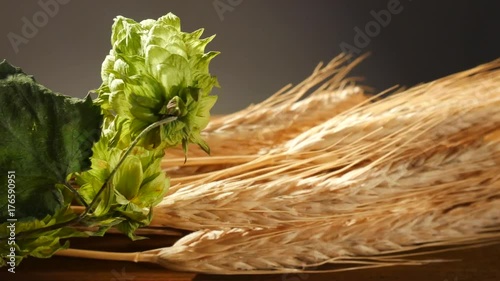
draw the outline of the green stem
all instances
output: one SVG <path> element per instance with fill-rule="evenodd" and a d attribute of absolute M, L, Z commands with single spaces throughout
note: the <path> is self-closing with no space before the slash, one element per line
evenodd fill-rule
<path fill-rule="evenodd" d="M 63 184 L 66 188 L 70 190 L 77 199 L 78 203 L 82 204 L 85 208 L 88 208 L 88 205 L 82 197 L 78 192 L 77 190 L 72 187 L 70 183 L 67 182 Z"/>

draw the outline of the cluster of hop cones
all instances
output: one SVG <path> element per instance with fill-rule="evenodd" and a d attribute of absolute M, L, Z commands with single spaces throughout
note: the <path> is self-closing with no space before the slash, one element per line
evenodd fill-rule
<path fill-rule="evenodd" d="M 265 101 L 233 114 L 214 118 L 204 133 L 213 154 L 209 156 L 191 146 L 186 164 L 182 151 L 169 151 L 163 162 L 164 168 L 172 178 L 170 192 L 156 208 L 151 226 L 141 231 L 154 233 L 163 227 L 191 231 L 171 247 L 130 254 L 66 250 L 59 254 L 94 258 L 154 262 L 175 270 L 222 274 L 247 274 L 321 271 L 433 262 L 419 259 L 418 254 L 500 242 L 500 60 L 408 89 L 393 89 L 375 96 L 369 96 L 356 78 L 347 78 L 348 73 L 361 59 L 348 63 L 349 57 L 342 55 L 325 65 L 319 65 L 307 79 L 295 87 L 288 86 Z M 380 97 L 391 92 L 390 97 Z"/>

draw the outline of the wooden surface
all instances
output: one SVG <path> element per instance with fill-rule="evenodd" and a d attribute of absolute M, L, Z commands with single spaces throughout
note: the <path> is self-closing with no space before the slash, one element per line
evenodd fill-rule
<path fill-rule="evenodd" d="M 322 280 L 337 281 L 392 280 L 417 281 L 500 281 L 500 243 L 492 246 L 456 251 L 431 256 L 437 258 L 455 259 L 459 261 L 417 266 L 404 266 L 322 274 L 238 276 L 207 275 L 167 271 L 159 266 L 152 264 L 138 264 L 123 262 L 113 262 L 60 257 L 54 257 L 50 259 L 40 259 L 30 258 L 24 261 L 16 270 L 16 274 L 7 273 L 5 268 L 1 268 L 0 280 L 23 280 L 71 281 L 75 280 L 98 281 L 137 281 L 148 280 L 152 281 L 167 280 L 222 280 L 255 281 L 259 280 L 268 281 L 274 280 L 285 281 L 317 281 Z M 72 246 L 80 248 L 114 251 L 137 251 L 168 246 L 174 241 L 163 237 L 152 237 L 151 239 L 133 242 L 122 236 L 116 235 L 111 235 L 104 238 L 93 238 L 72 240 Z"/>

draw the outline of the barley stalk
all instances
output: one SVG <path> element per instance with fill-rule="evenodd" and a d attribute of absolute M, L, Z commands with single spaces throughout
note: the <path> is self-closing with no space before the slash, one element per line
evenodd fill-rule
<path fill-rule="evenodd" d="M 292 138 L 305 131 L 344 111 L 369 101 L 363 93 L 363 89 L 355 84 L 356 79 L 346 77 L 350 70 L 361 61 L 363 57 L 356 59 L 353 63 L 347 64 L 349 57 L 342 55 L 334 59 L 324 66 L 320 63 L 310 76 L 293 88 L 289 85 L 266 100 L 260 103 L 233 114 L 214 119 L 204 131 L 204 136 L 211 148 L 211 155 L 216 157 L 233 156 L 254 156 L 260 154 L 264 154 L 277 145 Z M 166 169 L 175 165 L 184 167 L 168 170 L 170 175 L 174 177 L 178 174 L 191 174 L 217 170 L 236 163 L 230 160 L 221 163 L 206 161 L 205 153 L 195 146 L 190 146 L 189 151 L 188 165 L 184 165 L 184 156 L 182 150 L 168 150 L 163 164 Z"/>
<path fill-rule="evenodd" d="M 403 161 L 383 163 L 375 166 L 370 165 L 352 169 L 339 175 L 337 171 L 325 172 L 310 176 L 304 176 L 304 171 L 296 175 L 283 173 L 272 179 L 256 181 L 252 178 L 243 180 L 233 180 L 229 179 L 207 183 L 202 185 L 188 185 L 167 196 L 155 209 L 154 217 L 151 225 L 172 227 L 191 230 L 231 227 L 250 228 L 256 227 L 271 228 L 286 224 L 311 221 L 327 216 L 343 216 L 364 211 L 371 206 L 384 206 L 393 199 L 416 195 L 456 184 L 470 175 L 500 172 L 500 144 L 496 142 L 483 143 L 479 142 L 466 148 L 445 150 L 437 153 Z"/>
<path fill-rule="evenodd" d="M 339 169 L 369 161 L 385 161 L 387 157 L 398 158 L 410 158 L 470 142 L 495 130 L 500 127 L 500 98 L 498 87 L 500 83 L 500 59 L 491 63 L 429 83 L 405 91 L 392 97 L 343 112 L 271 150 L 267 155 L 278 155 L 278 158 L 290 160 L 295 157 L 303 157 L 303 153 L 334 151 L 322 160 L 331 163 L 331 168 Z M 206 174 L 174 178 L 172 183 L 181 183 L 179 187 L 174 187 L 173 191 L 185 184 L 202 184 L 207 181 L 212 181 L 244 174 L 249 171 L 276 164 L 275 158 L 258 157 L 251 159 L 243 159 L 239 165 Z M 220 158 L 218 163 L 225 161 Z"/>
<path fill-rule="evenodd" d="M 283 149 L 290 153 L 301 151 L 319 150 L 329 148 L 339 150 L 343 146 L 348 146 L 359 141 L 377 144 L 382 134 L 386 136 L 393 135 L 399 139 L 394 145 L 403 144 L 416 133 L 425 128 L 428 132 L 421 137 L 431 143 L 443 135 L 457 134 L 465 130 L 472 130 L 459 134 L 461 138 L 466 133 L 474 133 L 473 129 L 498 128 L 500 121 L 500 98 L 498 85 L 500 84 L 500 59 L 488 64 L 409 89 L 401 93 L 372 104 L 348 111 L 334 117 L 288 142 Z M 426 126 L 416 126 L 419 122 Z"/>
<path fill-rule="evenodd" d="M 222 274 L 240 274 L 257 273 L 261 270 L 274 270 L 278 273 L 283 270 L 300 269 L 305 270 L 309 267 L 315 267 L 329 263 L 353 263 L 370 258 L 377 262 L 394 262 L 395 257 L 405 259 L 401 253 L 429 246 L 453 246 L 500 238 L 500 232 L 484 232 L 488 230 L 500 230 L 500 181 L 498 177 L 485 181 L 481 176 L 468 178 L 468 184 L 458 188 L 453 186 L 434 192 L 400 200 L 391 207 L 378 209 L 376 205 L 369 211 L 344 217 L 319 219 L 313 222 L 297 224 L 273 229 L 248 229 L 234 228 L 226 230 L 201 230 L 184 237 L 171 247 L 163 249 L 158 253 L 158 262 L 170 269 Z"/>

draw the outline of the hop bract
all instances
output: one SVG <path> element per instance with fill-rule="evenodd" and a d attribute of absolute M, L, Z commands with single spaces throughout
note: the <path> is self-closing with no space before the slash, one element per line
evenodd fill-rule
<path fill-rule="evenodd" d="M 176 116 L 177 120 L 154 130 L 141 140 L 141 146 L 153 148 L 161 145 L 167 147 L 183 144 L 186 149 L 188 143 L 195 143 L 208 152 L 208 147 L 201 137 L 200 132 L 208 123 L 211 109 L 218 97 L 210 94 L 213 87 L 218 85 L 217 78 L 209 74 L 209 63 L 219 52 L 205 52 L 205 47 L 215 36 L 201 39 L 203 28 L 189 34 L 181 31 L 179 18 L 171 13 L 156 20 L 146 20 L 139 23 L 121 16 L 115 19 L 112 35 L 112 49 L 102 65 L 102 77 L 103 83 L 98 90 L 99 102 L 104 112 L 112 121 L 108 125 L 115 134 L 111 143 L 124 147 L 148 126 L 155 122 L 171 116 Z"/>
<path fill-rule="evenodd" d="M 110 183 L 109 192 L 105 193 L 102 197 L 93 213 L 97 217 L 105 215 L 111 210 L 113 212 L 119 212 L 121 216 L 127 217 L 138 223 L 145 225 L 149 223 L 147 219 L 152 209 L 152 207 L 159 203 L 167 191 L 169 186 L 169 180 L 161 169 L 161 162 L 164 153 L 160 150 L 148 150 L 142 147 L 135 147 L 131 154 L 126 157 L 120 167 L 118 164 L 121 157 L 123 157 L 123 150 L 114 147 L 109 148 L 106 141 L 96 144 L 93 148 L 92 169 L 81 173 L 77 174 L 76 180 L 80 187 L 79 192 L 83 198 L 89 205 L 114 168 L 118 168 Z"/>

